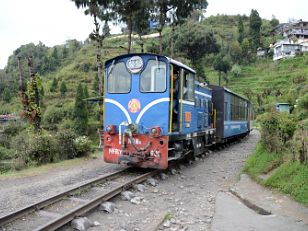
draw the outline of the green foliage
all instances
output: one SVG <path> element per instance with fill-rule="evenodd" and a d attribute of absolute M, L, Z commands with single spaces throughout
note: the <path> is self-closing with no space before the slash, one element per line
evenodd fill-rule
<path fill-rule="evenodd" d="M 191 60 L 193 64 L 197 64 L 206 54 L 217 53 L 219 49 L 215 39 L 213 33 L 207 32 L 203 26 L 196 22 L 192 21 L 188 21 L 185 25 L 176 30 L 174 37 L 175 41 L 174 46 L 176 52 Z"/>
<path fill-rule="evenodd" d="M 262 116 L 260 120 L 261 128 L 261 138 L 267 149 L 271 152 L 280 152 L 283 150 L 286 143 L 288 141 L 292 138 L 296 128 L 296 123 L 291 115 L 286 113 L 282 113 L 275 111 L 270 112 L 272 113 L 267 113 Z"/>
<path fill-rule="evenodd" d="M 11 91 L 10 92 L 9 88 L 5 88 L 3 94 L 3 99 L 6 103 L 10 103 L 10 102 L 12 98 Z"/>
<path fill-rule="evenodd" d="M 56 92 L 58 89 L 58 79 L 56 78 L 54 78 L 51 85 L 50 90 L 50 92 Z"/>
<path fill-rule="evenodd" d="M 76 157 L 77 153 L 74 142 L 77 136 L 73 131 L 68 129 L 65 129 L 60 131 L 55 135 L 57 142 L 58 140 L 58 146 L 60 147 L 59 154 L 59 158 L 62 160 L 67 159 L 71 159 Z"/>
<path fill-rule="evenodd" d="M 261 36 L 260 32 L 262 23 L 262 21 L 257 10 L 252 9 L 251 12 L 249 19 L 249 33 L 250 37 L 251 45 L 254 51 L 260 46 L 260 40 Z"/>
<path fill-rule="evenodd" d="M 62 97 L 65 97 L 67 91 L 67 87 L 64 81 L 62 81 L 60 87 L 60 92 Z"/>
<path fill-rule="evenodd" d="M 276 188 L 283 192 L 291 195 L 295 200 L 304 204 L 308 206 L 308 168 L 306 165 L 302 165 L 298 162 L 290 162 L 285 163 L 278 168 L 274 172 L 264 183 L 267 186 L 271 187 Z"/>
<path fill-rule="evenodd" d="M 81 84 L 79 84 L 77 90 L 76 97 L 75 97 L 74 116 L 74 128 L 77 134 L 85 134 L 87 133 L 88 113 L 86 105 L 86 103 L 84 100 L 84 92 L 83 88 Z"/>
<path fill-rule="evenodd" d="M 262 143 L 258 143 L 257 146 L 256 151 L 252 154 L 250 155 L 246 161 L 244 166 L 243 171 L 247 173 L 254 178 L 261 174 L 265 174 L 269 172 L 283 163 L 283 155 L 279 153 L 272 153 L 268 152 L 266 148 Z"/>
<path fill-rule="evenodd" d="M 11 149 L 10 149 L 0 146 L 0 160 L 5 160 L 12 159 L 14 156 L 14 151 Z"/>
<path fill-rule="evenodd" d="M 84 136 L 78 136 L 74 141 L 74 146 L 76 150 L 77 154 L 77 156 L 86 156 L 89 152 L 91 149 L 91 142 L 88 137 Z"/>
<path fill-rule="evenodd" d="M 231 72 L 234 77 L 238 77 L 242 75 L 241 74 L 242 70 L 240 66 L 236 64 L 234 64 L 231 69 Z"/>

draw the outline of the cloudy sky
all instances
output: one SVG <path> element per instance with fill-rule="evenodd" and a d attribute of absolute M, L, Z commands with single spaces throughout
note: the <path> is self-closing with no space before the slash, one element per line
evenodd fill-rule
<path fill-rule="evenodd" d="M 77 10 L 73 2 L 69 0 L 1 0 L 0 15 L 0 69 L 6 65 L 8 56 L 12 54 L 15 49 L 24 44 L 32 42 L 36 44 L 41 40 L 46 46 L 51 46 L 64 43 L 68 39 L 85 40 L 93 28 L 92 18 L 84 15 L 82 10 Z M 209 4 L 206 15 L 227 14 L 250 14 L 251 9 L 256 9 L 262 18 L 271 19 L 273 15 L 282 22 L 287 22 L 289 18 L 308 20 L 308 15 L 307 10 L 308 4 L 307 0 L 294 0 L 287 3 L 283 1 L 279 0 L 208 0 Z"/>

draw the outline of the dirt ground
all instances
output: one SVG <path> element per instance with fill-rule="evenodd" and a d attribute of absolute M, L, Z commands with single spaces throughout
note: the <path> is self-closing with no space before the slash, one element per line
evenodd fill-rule
<path fill-rule="evenodd" d="M 114 212 L 109 214 L 102 211 L 95 211 L 87 215 L 91 221 L 96 221 L 101 224 L 88 230 L 133 231 L 154 230 L 159 225 L 158 229 L 174 231 L 195 230 L 211 230 L 211 226 L 215 212 L 215 204 L 216 196 L 222 192 L 227 192 L 239 179 L 241 168 L 248 155 L 253 152 L 260 135 L 257 131 L 253 131 L 250 135 L 238 143 L 230 146 L 222 150 L 214 152 L 189 164 L 184 164 L 166 174 L 167 178 L 163 180 L 159 179 L 156 187 L 145 184 L 147 190 L 143 193 L 133 191 L 139 198 L 138 204 L 134 204 L 128 201 L 124 201 L 119 197 L 112 199 L 116 206 Z M 0 181 L 0 216 L 44 198 L 46 196 L 51 196 L 64 190 L 75 186 L 100 175 L 108 173 L 119 169 L 121 166 L 105 164 L 101 158 L 93 160 L 90 160 L 81 165 L 68 168 L 56 168 L 46 173 L 40 175 L 29 177 L 7 179 Z M 62 230 L 72 230 L 68 226 Z"/>

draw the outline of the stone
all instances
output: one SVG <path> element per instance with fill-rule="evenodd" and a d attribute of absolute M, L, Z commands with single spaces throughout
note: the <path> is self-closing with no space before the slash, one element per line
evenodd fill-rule
<path fill-rule="evenodd" d="M 166 220 L 163 224 L 163 227 L 169 228 L 171 225 L 171 224 L 170 220 Z"/>
<path fill-rule="evenodd" d="M 89 219 L 86 217 L 78 217 L 74 219 L 73 219 L 71 223 L 71 227 L 75 230 L 81 231 L 85 231 L 91 227 L 96 226 L 100 225 L 99 224 L 98 222 L 93 222 Z"/>
<path fill-rule="evenodd" d="M 141 197 L 135 197 L 133 198 L 129 201 L 133 204 L 139 205 L 143 200 L 145 198 Z"/>
<path fill-rule="evenodd" d="M 160 176 L 161 181 L 162 180 L 166 180 L 168 177 L 165 173 L 161 173 Z"/>
<path fill-rule="evenodd" d="M 121 196 L 122 200 L 130 201 L 134 196 L 135 196 L 133 192 L 129 191 L 123 191 L 122 193 L 121 191 Z"/>
<path fill-rule="evenodd" d="M 148 178 L 146 182 L 150 185 L 154 187 L 157 186 L 158 183 L 156 182 L 158 181 L 153 178 Z"/>
<path fill-rule="evenodd" d="M 113 213 L 115 208 L 116 208 L 116 205 L 112 202 L 107 201 L 105 202 L 100 205 L 98 210 L 100 211 L 104 211 L 108 213 Z"/>
<path fill-rule="evenodd" d="M 146 187 L 142 184 L 136 184 L 138 185 L 134 185 L 134 188 L 140 192 L 142 192 L 142 193 L 146 191 Z"/>
<path fill-rule="evenodd" d="M 170 170 L 171 175 L 176 175 L 177 174 L 177 170 L 173 168 Z"/>

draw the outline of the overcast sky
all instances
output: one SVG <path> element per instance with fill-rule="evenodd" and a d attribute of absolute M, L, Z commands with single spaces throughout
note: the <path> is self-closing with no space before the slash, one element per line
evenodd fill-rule
<path fill-rule="evenodd" d="M 8 56 L 12 54 L 15 49 L 22 45 L 32 42 L 36 44 L 41 41 L 48 46 L 52 46 L 62 44 L 69 39 L 85 40 L 93 29 L 93 24 L 90 16 L 85 16 L 82 10 L 77 10 L 73 2 L 69 0 L 1 0 L 0 11 L 0 69 L 6 65 Z M 295 0 L 286 2 L 278 0 L 208 0 L 209 3 L 206 16 L 220 14 L 250 14 L 251 9 L 256 9 L 262 18 L 271 19 L 273 15 L 282 22 L 287 22 L 289 18 L 308 20 L 308 0 Z"/>

